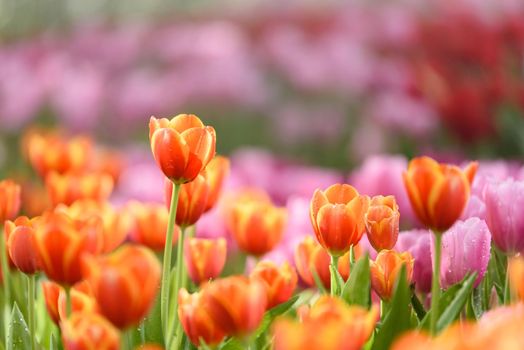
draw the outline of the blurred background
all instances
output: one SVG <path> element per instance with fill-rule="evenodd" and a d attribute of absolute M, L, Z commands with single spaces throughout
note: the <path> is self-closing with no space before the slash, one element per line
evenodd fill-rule
<path fill-rule="evenodd" d="M 81 0 L 0 0 L 0 169 L 2 177 L 23 171 L 25 165 L 20 160 L 20 145 L 28 128 L 57 127 L 73 134 L 88 134 L 98 142 L 124 153 L 129 164 L 138 164 L 141 157 L 150 159 L 147 126 L 150 115 L 169 116 L 185 112 L 195 113 L 217 129 L 219 153 L 241 158 L 249 153 L 246 169 L 253 163 L 268 162 L 277 167 L 280 161 L 326 167 L 346 174 L 374 154 L 400 154 L 408 157 L 422 153 L 457 162 L 470 158 L 521 158 L 524 152 L 524 2 L 520 0 L 451 0 L 251 1 Z"/>

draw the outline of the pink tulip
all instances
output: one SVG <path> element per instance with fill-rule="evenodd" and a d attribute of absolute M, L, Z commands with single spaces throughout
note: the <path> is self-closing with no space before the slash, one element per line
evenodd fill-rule
<path fill-rule="evenodd" d="M 418 292 L 429 293 L 431 289 L 432 273 L 432 262 L 430 252 L 430 239 L 431 233 L 427 230 L 412 230 L 408 231 L 400 232 L 396 245 L 393 249 L 400 252 L 409 251 L 415 260 L 412 279 Z"/>

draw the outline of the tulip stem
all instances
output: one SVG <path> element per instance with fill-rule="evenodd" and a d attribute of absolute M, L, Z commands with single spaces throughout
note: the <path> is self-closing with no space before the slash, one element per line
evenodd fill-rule
<path fill-rule="evenodd" d="M 67 318 L 71 315 L 72 311 L 72 304 L 71 287 L 69 286 L 65 286 L 66 300 L 66 318 Z"/>
<path fill-rule="evenodd" d="M 336 274 L 338 270 L 338 261 L 339 257 L 337 256 L 331 255 L 331 259 L 330 270 L 331 274 L 330 289 L 330 294 L 333 296 L 338 294 L 338 280 Z"/>
<path fill-rule="evenodd" d="M 3 278 L 4 294 L 4 301 L 5 301 L 3 318 L 4 320 L 4 333 L 7 340 L 8 327 L 11 310 L 10 283 L 11 279 L 9 275 L 10 274 L 7 256 L 7 252 L 5 239 L 4 228 L 0 223 L 0 256 L 1 270 Z"/>
<path fill-rule="evenodd" d="M 439 314 L 440 287 L 440 275 L 441 255 L 442 235 L 438 232 L 433 232 L 435 240 L 435 252 L 433 270 L 432 281 L 431 304 L 431 309 L 430 328 L 431 334 L 436 335 L 437 331 L 436 327 Z"/>
<path fill-rule="evenodd" d="M 169 334 L 168 336 L 169 326 L 168 314 L 169 308 L 170 284 L 171 278 L 170 280 L 172 260 L 172 247 L 176 214 L 178 203 L 178 199 L 181 185 L 179 184 L 173 183 L 173 187 L 171 199 L 169 216 L 166 237 L 166 241 L 164 249 L 162 278 L 161 293 L 161 319 L 164 337 L 167 346 L 168 346 Z"/>
<path fill-rule="evenodd" d="M 350 267 L 354 267 L 352 266 L 356 263 L 355 262 L 354 245 L 352 245 L 350 246 L 349 255 L 350 253 L 349 259 L 350 263 Z"/>
<path fill-rule="evenodd" d="M 36 349 L 36 342 L 35 311 L 35 281 L 36 277 L 35 274 L 31 274 L 28 278 L 28 306 L 29 330 L 31 337 L 31 349 L 34 350 Z"/>
<path fill-rule="evenodd" d="M 172 328 L 176 323 L 175 336 L 175 341 L 177 345 L 175 349 L 179 348 L 181 344 L 182 332 L 182 327 L 180 322 L 177 322 L 178 318 L 178 295 L 180 288 L 182 288 L 184 282 L 183 280 L 185 275 L 183 263 L 183 251 L 185 236 L 191 230 L 187 227 L 182 227 L 180 231 L 180 236 L 177 245 L 177 252 L 175 272 L 175 287 L 173 295 L 173 307 L 169 310 L 171 310 L 171 314 L 169 318 L 169 326 L 170 334 L 172 334 Z"/>

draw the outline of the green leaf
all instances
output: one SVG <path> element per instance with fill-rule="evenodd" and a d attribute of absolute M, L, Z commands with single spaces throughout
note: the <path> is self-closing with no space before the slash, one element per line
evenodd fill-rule
<path fill-rule="evenodd" d="M 334 283 L 334 295 L 339 295 L 343 285 L 344 285 L 344 281 L 338 270 L 338 268 L 334 268 L 330 263 L 329 267 L 330 273 L 330 279 L 331 283 Z"/>
<path fill-rule="evenodd" d="M 267 311 L 264 316 L 259 326 L 253 335 L 253 338 L 257 339 L 263 336 L 267 330 L 274 319 L 276 317 L 285 313 L 292 308 L 292 307 L 296 302 L 299 298 L 299 295 L 295 295 L 287 301 L 276 306 Z"/>
<path fill-rule="evenodd" d="M 411 303 L 418 319 L 419 321 L 423 321 L 423 320 L 426 315 L 426 311 L 424 307 L 413 290 L 412 289 Z"/>
<path fill-rule="evenodd" d="M 8 328 L 7 345 L 7 350 L 12 350 L 31 349 L 31 336 L 30 336 L 27 324 L 21 312 L 16 303 L 14 303 Z"/>
<path fill-rule="evenodd" d="M 158 293 L 154 303 L 153 307 L 149 313 L 146 317 L 143 322 L 143 326 L 145 331 L 145 338 L 146 342 L 162 344 L 164 343 L 162 331 L 162 327 L 160 313 L 160 293 Z"/>
<path fill-rule="evenodd" d="M 440 331 L 446 327 L 451 323 L 458 317 L 468 298 L 472 290 L 477 274 L 473 273 L 466 278 L 460 289 L 457 293 L 453 301 L 449 304 L 447 306 L 443 313 L 440 316 L 437 322 L 437 331 Z"/>
<path fill-rule="evenodd" d="M 355 264 L 350 272 L 350 275 L 342 290 L 342 297 L 347 303 L 352 304 L 360 305 L 368 308 L 370 304 L 370 270 L 368 254 L 366 252 Z"/>
<path fill-rule="evenodd" d="M 221 350 L 245 350 L 245 348 L 243 344 L 237 339 L 233 337 L 230 338 L 223 342 L 219 348 Z"/>
<path fill-rule="evenodd" d="M 324 286 L 315 268 L 313 268 L 315 267 L 311 268 L 312 275 L 318 290 L 323 294 L 328 294 L 328 292 Z"/>
<path fill-rule="evenodd" d="M 406 276 L 406 268 L 403 266 L 400 273 L 394 295 L 390 304 L 391 305 L 390 310 L 384 319 L 382 325 L 376 334 L 372 349 L 375 350 L 389 349 L 392 343 L 397 336 L 411 328 L 410 315 L 411 317 L 410 302 L 411 293 Z"/>
<path fill-rule="evenodd" d="M 452 286 L 442 293 L 439 303 L 439 316 L 443 313 L 446 306 L 450 304 L 454 299 L 457 293 L 460 289 L 464 282 L 467 277 L 462 281 Z M 420 330 L 421 329 L 429 330 L 431 314 L 434 311 L 430 309 L 426 314 L 419 326 Z"/>

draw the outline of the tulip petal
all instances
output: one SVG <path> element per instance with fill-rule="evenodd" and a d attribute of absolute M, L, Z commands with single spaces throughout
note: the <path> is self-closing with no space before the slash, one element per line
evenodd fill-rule
<path fill-rule="evenodd" d="M 347 184 L 336 184 L 327 188 L 324 193 L 330 203 L 335 204 L 346 204 L 350 201 L 355 197 L 359 195 L 358 191 L 352 186 Z"/>
<path fill-rule="evenodd" d="M 189 147 L 179 133 L 172 129 L 162 128 L 155 132 L 151 140 L 152 151 L 155 159 L 165 176 L 173 180 L 179 179 L 183 176 L 189 160 Z"/>
<path fill-rule="evenodd" d="M 211 127 L 207 127 L 203 128 L 191 128 L 181 133 L 181 137 L 187 142 L 189 152 L 187 166 L 185 170 L 185 178 L 191 180 L 199 174 L 215 155 L 215 148 L 216 138 L 214 129 Z"/>

